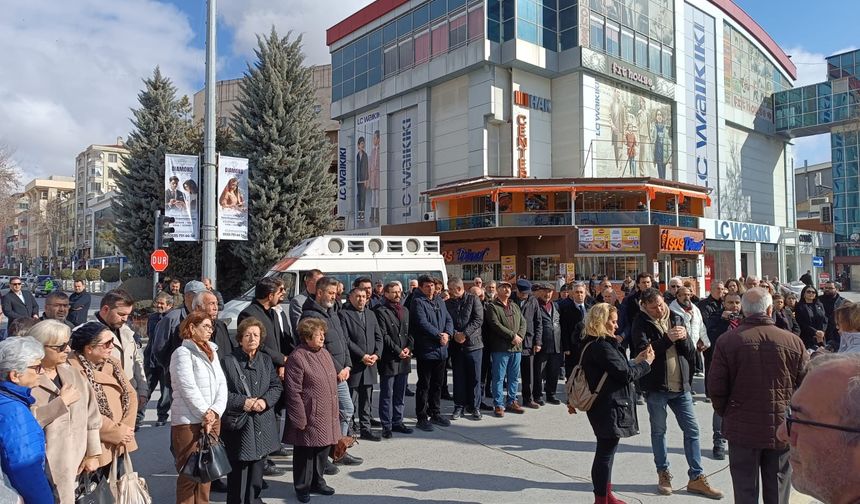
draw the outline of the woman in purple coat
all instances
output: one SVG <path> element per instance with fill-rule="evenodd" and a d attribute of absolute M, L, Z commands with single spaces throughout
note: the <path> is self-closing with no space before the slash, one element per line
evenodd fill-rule
<path fill-rule="evenodd" d="M 287 361 L 284 386 L 287 400 L 287 425 L 284 441 L 294 446 L 293 475 L 294 487 L 298 500 L 304 503 L 309 502 L 311 492 L 324 495 L 333 495 L 335 490 L 326 484 L 323 473 L 331 447 L 339 440 L 341 433 L 338 414 L 337 376 L 331 355 L 324 347 L 327 324 L 323 319 L 307 318 L 300 322 L 297 329 L 301 343 L 290 355 Z"/>

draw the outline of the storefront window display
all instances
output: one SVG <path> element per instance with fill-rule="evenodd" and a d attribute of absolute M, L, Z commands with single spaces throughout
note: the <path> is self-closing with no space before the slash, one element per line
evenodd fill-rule
<path fill-rule="evenodd" d="M 591 274 L 598 275 L 606 275 L 610 280 L 617 281 L 623 281 L 627 275 L 635 278 L 638 273 L 645 271 L 645 255 L 618 256 L 612 255 L 579 255 L 575 258 L 576 268 L 576 274 L 583 278 L 590 278 Z"/>
<path fill-rule="evenodd" d="M 559 272 L 559 255 L 551 256 L 528 256 L 528 270 L 530 279 L 536 281 L 554 281 Z"/>
<path fill-rule="evenodd" d="M 778 245 L 762 243 L 761 246 L 761 254 L 762 278 L 769 278 L 770 280 L 780 277 L 780 266 Z"/>
<path fill-rule="evenodd" d="M 724 282 L 731 278 L 737 278 L 735 271 L 735 247 L 734 242 L 729 241 L 711 240 L 706 240 L 706 247 L 707 252 L 705 257 L 706 279 L 708 278 L 707 272 L 710 270 L 710 280 L 715 281 Z M 710 288 L 709 285 L 705 288 Z"/>

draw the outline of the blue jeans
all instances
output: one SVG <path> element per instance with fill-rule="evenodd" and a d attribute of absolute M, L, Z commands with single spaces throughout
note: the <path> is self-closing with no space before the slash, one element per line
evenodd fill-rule
<path fill-rule="evenodd" d="M 342 435 L 345 436 L 348 434 L 349 426 L 354 413 L 354 406 L 351 395 L 350 390 L 346 381 L 342 381 L 337 383 L 338 401 L 339 412 Z"/>
<path fill-rule="evenodd" d="M 399 425 L 403 423 L 404 399 L 409 373 L 394 375 L 380 375 L 379 414 L 380 422 L 384 430 L 391 430 L 393 425 Z"/>
<path fill-rule="evenodd" d="M 657 471 L 669 470 L 669 462 L 667 456 L 666 434 L 667 406 L 672 409 L 684 436 L 684 449 L 687 462 L 689 467 L 688 474 L 691 480 L 698 478 L 703 472 L 701 461 L 699 438 L 699 431 L 693 407 L 692 397 L 689 392 L 659 392 L 649 391 L 645 393 L 650 422 L 652 450 Z"/>
<path fill-rule="evenodd" d="M 521 353 L 517 352 L 493 352 L 491 356 L 493 397 L 495 407 L 504 407 L 510 404 L 516 400 L 519 386 Z M 503 387 L 503 382 L 507 378 L 507 402 L 505 399 Z"/>

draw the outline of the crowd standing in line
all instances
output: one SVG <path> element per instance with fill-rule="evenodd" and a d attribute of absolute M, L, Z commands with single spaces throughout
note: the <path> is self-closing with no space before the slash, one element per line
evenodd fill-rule
<path fill-rule="evenodd" d="M 232 470 L 224 482 L 200 483 L 180 474 L 176 484 L 176 503 L 208 503 L 210 490 L 226 491 L 228 503 L 258 503 L 266 487 L 264 476 L 282 473 L 270 458 L 290 453 L 283 443 L 293 446 L 293 486 L 299 502 L 308 502 L 311 493 L 334 494 L 324 477 L 363 460 L 341 447 L 351 435 L 374 442 L 412 433 L 403 410 L 412 360 L 417 360 L 416 416 L 418 429 L 430 431 L 460 419 L 482 420 L 483 396 L 490 392 L 496 417 L 562 403 L 557 396 L 558 381 L 579 365 L 596 400 L 586 412 L 597 441 L 591 475 L 596 503 L 622 503 L 612 492 L 612 468 L 620 439 L 638 434 L 638 401 L 648 406 L 658 494 L 673 493 L 665 433 L 670 408 L 683 433 L 688 472 L 687 492 L 719 500 L 723 492 L 711 486 L 702 468 L 699 429 L 692 408 L 692 383 L 701 357 L 708 400 L 713 404 L 713 459 L 729 459 L 735 502 L 787 503 L 791 484 L 828 504 L 852 503 L 860 497 L 860 306 L 844 300 L 834 282 L 825 282 L 822 294 L 807 286 L 798 299 L 756 276 L 711 283 L 709 295 L 696 303 L 692 286 L 674 277 L 663 294 L 647 272 L 624 280 L 621 301 L 612 283 L 602 278 L 562 285 L 477 279 L 468 291 L 462 279 L 451 277 L 445 290 L 441 280 L 422 274 L 405 291 L 401 282 L 375 283 L 368 277 L 356 278 L 342 303 L 342 282 L 315 269 L 303 275 L 304 290 L 283 310 L 286 288 L 280 279 L 268 277 L 258 280 L 253 301 L 240 315 L 237 333 L 232 339 L 218 316 L 223 301 L 205 281 L 174 282 L 153 300 L 154 311 L 146 321 L 147 345 L 128 321 L 135 301 L 122 289 L 105 293 L 91 321 L 76 319 L 90 307 L 82 282 L 72 296 L 50 295 L 41 317 L 17 278 L 2 304 L 12 321 L 9 338 L 0 343 L 0 497 L 21 498 L 24 503 L 73 502 L 80 474 L 104 478 L 137 449 L 136 435 L 152 388 L 161 388 L 156 427 L 171 421 L 171 447 L 178 473 L 197 446 L 201 435 L 221 436 L 228 449 Z M 444 411 L 441 402 L 449 356 L 453 367 L 453 411 Z M 372 417 L 373 387 L 379 382 L 379 422 Z"/>

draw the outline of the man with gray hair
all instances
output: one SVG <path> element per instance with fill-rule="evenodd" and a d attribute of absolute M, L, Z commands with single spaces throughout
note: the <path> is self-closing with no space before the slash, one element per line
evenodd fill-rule
<path fill-rule="evenodd" d="M 802 383 L 791 398 L 790 408 L 777 432 L 778 439 L 789 447 L 789 459 L 792 469 L 792 484 L 797 490 L 814 497 L 825 504 L 843 504 L 860 502 L 860 353 L 832 353 L 819 356 L 812 360 Z"/>
<path fill-rule="evenodd" d="M 748 290 L 759 286 L 760 282 L 759 278 L 754 275 L 748 275 L 744 281 L 744 287 Z"/>
<path fill-rule="evenodd" d="M 801 340 L 792 333 L 776 327 L 772 318 L 773 304 L 771 295 L 764 288 L 754 287 L 743 294 L 742 309 L 745 317 L 738 327 L 720 336 L 719 343 L 715 348 L 707 380 L 709 393 L 714 409 L 723 419 L 722 432 L 729 443 L 729 457 L 735 502 L 757 502 L 760 491 L 765 504 L 785 503 L 789 501 L 791 473 L 788 444 L 777 437 L 777 430 L 784 421 L 789 399 L 801 382 L 809 357 Z M 834 468 L 841 476 L 845 470 Z"/>

